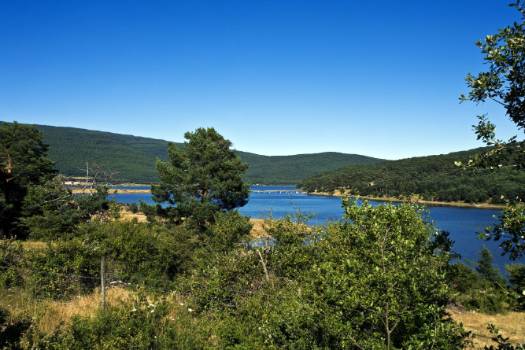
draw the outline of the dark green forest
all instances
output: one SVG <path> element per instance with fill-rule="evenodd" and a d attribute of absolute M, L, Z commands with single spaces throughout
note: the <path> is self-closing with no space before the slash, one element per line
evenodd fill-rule
<path fill-rule="evenodd" d="M 70 176 L 85 175 L 85 162 L 99 167 L 108 172 L 114 173 L 112 180 L 126 182 L 158 182 L 158 176 L 155 169 L 155 162 L 157 158 L 166 160 L 168 141 L 156 139 L 74 128 L 37 125 L 36 127 L 42 132 L 45 144 L 49 145 L 49 158 L 55 162 L 57 168 L 62 174 Z M 266 156 L 240 151 L 236 151 L 242 160 L 247 163 L 249 167 L 244 180 L 250 183 L 279 184 L 295 184 L 308 177 L 353 164 L 368 164 L 380 162 L 380 159 L 355 154 L 331 153 L 304 154 L 287 156 Z"/>
<path fill-rule="evenodd" d="M 501 203 L 508 199 L 518 197 L 523 198 L 525 190 L 525 174 L 521 171 L 503 167 L 466 169 L 455 164 L 459 161 L 466 163 L 483 149 L 472 150 L 432 156 L 417 157 L 362 166 L 350 166 L 309 178 L 303 181 L 300 186 L 308 192 L 332 192 L 339 189 L 345 189 L 366 196 L 389 197 L 400 197 L 418 195 L 426 200 L 443 201 L 462 201 L 471 203 L 486 202 Z"/>

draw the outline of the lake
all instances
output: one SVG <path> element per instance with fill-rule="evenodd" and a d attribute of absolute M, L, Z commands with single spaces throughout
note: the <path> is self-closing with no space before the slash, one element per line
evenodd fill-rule
<path fill-rule="evenodd" d="M 315 225 L 324 224 L 330 221 L 336 221 L 341 219 L 343 212 L 340 198 L 310 195 L 298 191 L 292 186 L 251 186 L 252 190 L 248 204 L 238 210 L 243 214 L 255 218 L 281 218 L 287 215 L 294 215 L 298 213 L 312 215 L 309 223 Z M 455 241 L 454 249 L 461 255 L 464 263 L 473 266 L 477 260 L 481 247 L 485 246 L 492 252 L 495 264 L 501 269 L 509 262 L 508 257 L 501 257 L 501 250 L 496 242 L 479 240 L 476 232 L 482 232 L 483 228 L 496 222 L 500 211 L 492 209 L 445 207 L 428 206 L 429 218 L 440 229 L 450 232 L 451 239 Z M 126 204 L 144 202 L 152 204 L 151 194 L 116 194 L 110 196 L 118 202 Z M 374 205 L 379 205 L 384 203 L 377 201 L 370 201 Z M 524 258 L 519 262 L 525 262 Z"/>

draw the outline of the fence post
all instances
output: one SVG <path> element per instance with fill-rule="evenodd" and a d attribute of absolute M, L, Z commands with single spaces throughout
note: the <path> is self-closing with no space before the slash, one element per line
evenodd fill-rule
<path fill-rule="evenodd" d="M 103 255 L 101 258 L 100 270 L 101 284 L 101 305 L 102 309 L 105 309 L 106 303 L 106 299 L 105 280 L 105 258 Z"/>

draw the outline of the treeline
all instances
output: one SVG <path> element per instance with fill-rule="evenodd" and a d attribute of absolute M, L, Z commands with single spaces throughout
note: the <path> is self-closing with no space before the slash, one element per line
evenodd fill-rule
<path fill-rule="evenodd" d="M 404 197 L 416 195 L 426 200 L 443 201 L 458 201 L 472 203 L 488 202 L 495 203 L 501 203 L 508 199 L 518 197 L 522 198 L 525 193 L 525 173 L 506 166 L 496 169 L 486 168 L 466 169 L 457 163 L 468 164 L 468 161 L 483 149 L 451 153 L 450 154 L 411 158 L 371 165 L 355 166 L 346 167 L 306 179 L 299 186 L 309 192 L 333 192 L 337 190 L 349 190 L 364 196 L 387 197 Z"/>
<path fill-rule="evenodd" d="M 112 181 L 148 183 L 158 182 L 159 178 L 155 168 L 156 159 L 166 160 L 168 156 L 167 152 L 168 142 L 164 140 L 75 128 L 37 125 L 36 128 L 42 132 L 44 142 L 49 146 L 49 158 L 54 161 L 58 172 L 68 176 L 81 176 L 85 175 L 86 162 L 104 169 L 112 174 Z M 370 164 L 382 161 L 381 159 L 359 155 L 330 152 L 324 153 L 283 156 L 267 156 L 246 152 L 234 151 L 249 167 L 244 176 L 244 180 L 249 183 L 276 184 L 296 184 L 307 177 L 352 164 Z"/>

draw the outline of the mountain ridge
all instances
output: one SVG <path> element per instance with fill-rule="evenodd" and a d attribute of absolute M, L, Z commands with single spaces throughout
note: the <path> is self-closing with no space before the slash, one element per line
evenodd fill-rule
<path fill-rule="evenodd" d="M 167 159 L 167 147 L 170 141 L 133 135 L 71 127 L 30 124 L 42 132 L 44 141 L 49 147 L 49 156 L 55 163 L 58 170 L 63 174 L 69 176 L 77 176 L 85 174 L 85 162 L 96 165 L 109 172 L 115 173 L 113 180 L 119 182 L 157 182 L 155 163 L 156 159 Z M 325 152 L 278 156 L 261 155 L 245 151 L 235 150 L 241 159 L 249 165 L 245 180 L 251 183 L 278 184 L 296 184 L 309 177 L 350 165 L 372 164 L 382 162 L 386 160 L 361 155 L 338 152 Z M 178 145 L 183 145 L 179 142 L 172 142 Z"/>

